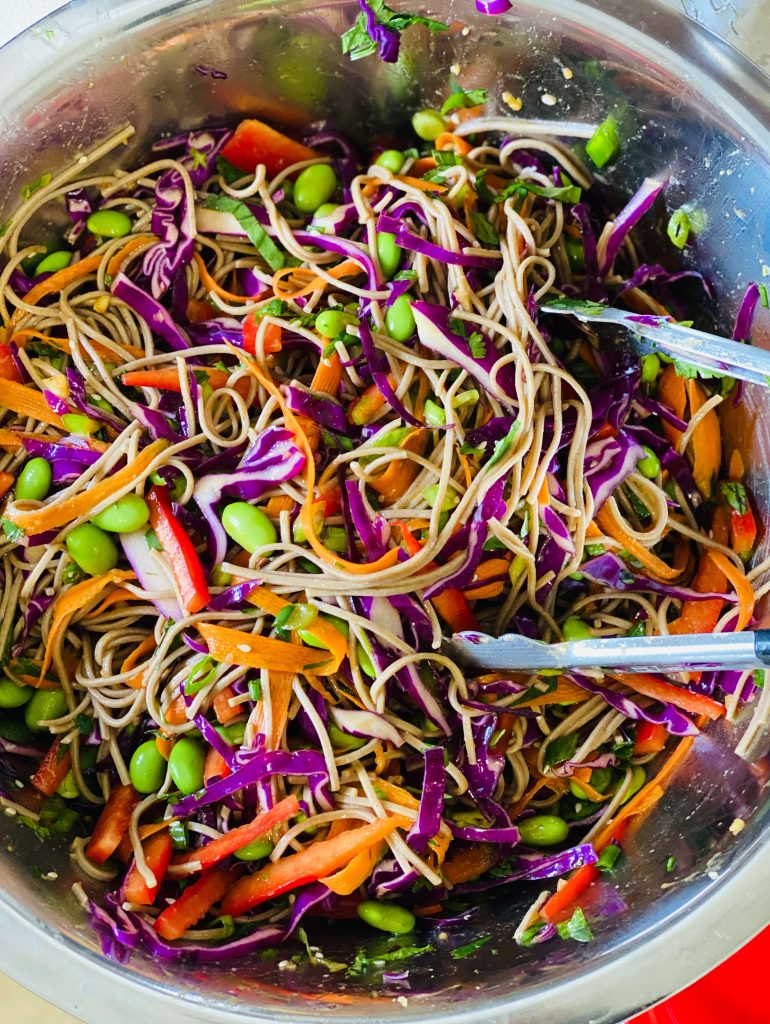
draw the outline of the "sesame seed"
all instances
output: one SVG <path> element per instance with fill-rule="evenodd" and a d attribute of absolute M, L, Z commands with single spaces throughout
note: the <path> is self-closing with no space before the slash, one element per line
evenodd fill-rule
<path fill-rule="evenodd" d="M 744 820 L 740 818 L 736 818 L 729 827 L 730 834 L 737 835 L 745 828 L 746 824 Z"/>
<path fill-rule="evenodd" d="M 406 997 L 402 995 L 399 995 L 396 1000 L 400 1005 L 404 1007 L 408 1006 L 408 1001 Z"/>
<path fill-rule="evenodd" d="M 508 107 L 514 111 L 519 111 L 522 109 L 523 103 L 519 97 L 516 97 L 511 93 L 507 91 L 502 93 L 502 98 Z"/>
<path fill-rule="evenodd" d="M 553 94 L 547 93 L 540 96 L 541 102 L 547 106 L 555 106 L 558 101 L 556 97 Z"/>
<path fill-rule="evenodd" d="M 573 77 L 573 72 L 571 68 L 567 67 L 564 67 L 561 69 L 564 79 L 570 81 Z"/>
<path fill-rule="evenodd" d="M 10 817 L 16 816 L 17 812 L 15 808 L 11 807 L 5 807 L 4 810 L 5 814 Z"/>
<path fill-rule="evenodd" d="M 455 63 L 450 66 L 450 72 L 455 75 L 459 74 L 461 70 L 461 67 L 459 63 Z"/>
<path fill-rule="evenodd" d="M 58 879 L 58 873 L 52 870 L 43 876 L 47 880 L 54 881 Z"/>
<path fill-rule="evenodd" d="M 247 653 L 251 651 L 251 646 L 248 644 L 238 644 L 237 648 L 240 652 Z"/>

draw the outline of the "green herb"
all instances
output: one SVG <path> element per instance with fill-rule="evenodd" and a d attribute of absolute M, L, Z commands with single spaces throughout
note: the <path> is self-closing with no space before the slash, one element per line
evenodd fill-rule
<path fill-rule="evenodd" d="M 81 581 L 86 578 L 85 572 L 74 562 L 69 562 L 65 568 L 62 577 L 63 583 L 76 583 Z"/>
<path fill-rule="evenodd" d="M 631 637 L 640 637 L 645 635 L 645 624 L 641 621 L 636 623 L 627 631 L 626 636 Z"/>
<path fill-rule="evenodd" d="M 532 945 L 534 939 L 544 930 L 548 927 L 547 923 L 542 921 L 527 928 L 518 941 L 521 946 L 528 946 Z"/>
<path fill-rule="evenodd" d="M 558 737 L 548 744 L 545 759 L 546 768 L 556 764 L 560 764 L 570 760 L 574 755 L 577 749 L 578 741 L 578 735 L 576 732 L 567 735 Z"/>
<path fill-rule="evenodd" d="M 448 30 L 448 24 L 417 15 L 394 11 L 381 0 L 368 0 L 368 5 L 373 13 L 377 23 L 397 33 L 415 24 L 425 25 L 433 34 Z M 377 49 L 377 43 L 369 34 L 366 14 L 362 12 L 358 16 L 354 24 L 341 38 L 342 53 L 350 55 L 351 60 L 357 60 L 375 53 Z"/>
<path fill-rule="evenodd" d="M 463 959 L 471 955 L 491 940 L 492 936 L 488 935 L 479 938 L 469 943 L 451 950 L 450 955 L 453 959 Z"/>
<path fill-rule="evenodd" d="M 470 456 L 482 455 L 486 446 L 480 446 L 476 447 L 464 442 L 460 447 L 460 451 L 463 455 Z"/>
<path fill-rule="evenodd" d="M 192 158 L 192 168 L 193 170 L 207 167 L 207 156 L 201 151 L 192 146 L 190 149 L 190 154 Z"/>
<path fill-rule="evenodd" d="M 393 277 L 393 281 L 407 280 L 414 281 L 417 279 L 417 272 L 413 270 L 401 270 Z"/>
<path fill-rule="evenodd" d="M 251 700 L 258 701 L 262 699 L 262 686 L 260 680 L 250 680 L 248 683 L 248 692 Z"/>
<path fill-rule="evenodd" d="M 464 108 L 471 108 L 486 103 L 488 99 L 488 94 L 487 90 L 483 88 L 468 90 L 467 91 L 460 88 L 453 92 L 444 103 L 440 112 L 444 117 L 453 110 Z"/>
<path fill-rule="evenodd" d="M 688 215 L 683 208 L 679 208 L 671 214 L 667 228 L 667 233 L 670 240 L 678 249 L 683 249 L 688 239 L 691 227 Z"/>
<path fill-rule="evenodd" d="M 216 168 L 226 184 L 230 185 L 247 176 L 246 174 L 221 155 L 216 158 Z"/>
<path fill-rule="evenodd" d="M 555 309 L 569 311 L 574 313 L 578 316 L 582 315 L 589 316 L 598 316 L 606 312 L 608 307 L 603 304 L 589 300 L 581 299 L 576 299 L 561 296 L 553 298 L 546 299 L 546 305 Z"/>
<path fill-rule="evenodd" d="M 515 181 L 508 185 L 495 201 L 499 203 L 512 196 L 530 193 L 538 197 L 551 199 L 574 205 L 581 200 L 581 188 L 571 183 L 566 185 L 545 187 L 526 181 Z"/>
<path fill-rule="evenodd" d="M 617 760 L 628 760 L 634 755 L 634 743 L 629 741 L 630 742 L 624 742 L 613 745 L 612 752 L 615 756 Z"/>
<path fill-rule="evenodd" d="M 151 527 L 145 534 L 145 539 L 147 546 L 151 550 L 162 550 L 162 547 L 156 533 Z"/>
<path fill-rule="evenodd" d="M 586 153 L 597 167 L 601 168 L 615 156 L 621 146 L 616 118 L 610 115 L 599 125 L 585 146 Z"/>
<path fill-rule="evenodd" d="M 11 221 L 10 218 L 3 222 L 0 226 L 0 237 L 4 236 L 7 232 L 10 226 Z"/>
<path fill-rule="evenodd" d="M 20 194 L 22 201 L 27 201 L 35 192 L 49 184 L 53 177 L 50 172 L 45 172 L 32 182 L 22 187 Z"/>
<path fill-rule="evenodd" d="M 92 732 L 94 723 L 92 717 L 86 714 L 78 714 L 76 718 L 76 727 L 80 735 L 88 735 Z"/>
<path fill-rule="evenodd" d="M 582 943 L 586 943 L 592 941 L 594 937 L 589 927 L 582 909 L 578 907 L 573 914 L 569 921 L 558 924 L 557 929 L 558 933 L 561 938 L 568 938 Z"/>
<path fill-rule="evenodd" d="M 483 551 L 506 550 L 506 545 L 498 538 L 494 536 L 490 536 L 485 542 L 483 546 Z"/>
<path fill-rule="evenodd" d="M 205 370 L 193 369 L 193 376 L 197 384 L 201 386 L 209 384 L 209 375 Z"/>
<path fill-rule="evenodd" d="M 456 153 L 450 150 L 432 150 L 432 156 L 435 161 L 438 168 L 442 168 L 461 165 L 462 161 Z"/>
<path fill-rule="evenodd" d="M 753 674 L 753 681 L 754 685 L 760 688 L 764 688 L 765 676 L 765 670 L 761 669 L 756 669 Z"/>
<path fill-rule="evenodd" d="M 479 332 L 473 332 L 468 340 L 471 354 L 475 359 L 483 359 L 486 355 L 486 345 L 485 340 Z"/>
<path fill-rule="evenodd" d="M 665 869 L 667 873 L 672 873 L 676 869 L 677 863 L 677 858 L 674 856 L 669 856 L 667 859 Z"/>
<path fill-rule="evenodd" d="M 647 508 L 632 488 L 626 487 L 624 491 L 636 515 L 643 521 L 649 521 L 651 517 Z"/>
<path fill-rule="evenodd" d="M 31 869 L 31 873 L 34 878 L 39 880 L 42 879 L 44 874 L 42 869 L 38 865 L 33 865 Z"/>
<path fill-rule="evenodd" d="M 602 850 L 596 863 L 597 869 L 608 874 L 612 873 L 617 862 L 622 853 L 621 848 L 613 843 L 611 843 Z"/>
<path fill-rule="evenodd" d="M 19 542 L 23 540 L 26 535 L 24 530 L 7 519 L 3 518 L 1 521 L 4 535 L 10 540 L 14 542 Z"/>
<path fill-rule="evenodd" d="M 185 850 L 188 846 L 188 837 L 186 823 L 174 820 L 169 823 L 168 829 L 169 835 L 171 839 L 174 850 Z"/>
<path fill-rule="evenodd" d="M 222 934 L 218 937 L 224 940 L 233 936 L 235 932 L 235 924 L 231 915 L 225 915 L 217 918 L 213 923 L 213 926 L 220 925 L 222 929 Z"/>
<path fill-rule="evenodd" d="M 732 510 L 740 515 L 746 514 L 749 510 L 748 497 L 743 483 L 730 481 L 720 483 L 720 489 L 723 499 Z"/>
<path fill-rule="evenodd" d="M 674 359 L 673 362 L 677 375 L 685 379 L 695 379 L 700 377 L 702 379 L 720 379 L 724 377 L 724 373 L 699 367 Z"/>
<path fill-rule="evenodd" d="M 258 222 L 245 203 L 223 195 L 211 195 L 204 202 L 202 207 L 231 214 L 245 231 L 257 251 L 273 272 L 283 268 L 286 264 L 285 256 L 268 235 L 264 228 Z"/>
<path fill-rule="evenodd" d="M 585 545 L 585 551 L 589 556 L 594 557 L 598 556 L 603 554 L 605 549 L 602 544 L 589 544 L 591 543 Z"/>
<path fill-rule="evenodd" d="M 499 248 L 500 243 L 499 236 L 497 231 L 484 214 L 475 211 L 471 211 L 471 218 L 474 232 L 478 240 L 489 248 Z"/>
<path fill-rule="evenodd" d="M 491 204 L 497 201 L 497 193 L 490 190 L 486 183 L 487 168 L 483 168 L 476 172 L 474 185 L 480 201 L 487 204 Z"/>
<path fill-rule="evenodd" d="M 506 435 L 496 442 L 491 456 L 486 464 L 486 468 L 489 468 L 503 459 L 512 446 L 518 435 L 521 429 L 521 422 L 516 420 Z"/>
<path fill-rule="evenodd" d="M 318 947 L 311 946 L 304 928 L 300 926 L 297 930 L 298 937 L 305 947 L 310 964 L 323 967 L 333 973 L 349 968 L 347 964 L 326 959 Z"/>
<path fill-rule="evenodd" d="M 347 971 L 348 976 L 361 974 L 373 966 L 410 959 L 423 954 L 432 950 L 432 945 L 419 946 L 401 945 L 397 939 L 390 939 L 382 946 L 376 946 L 370 951 L 362 949 L 358 950 L 352 963 Z"/>

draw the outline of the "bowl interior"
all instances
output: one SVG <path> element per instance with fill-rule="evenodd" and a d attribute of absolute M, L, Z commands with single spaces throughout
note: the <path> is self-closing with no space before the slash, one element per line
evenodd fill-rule
<path fill-rule="evenodd" d="M 16 69 L 11 83 L 1 82 L 0 207 L 11 210 L 24 183 L 65 162 L 128 122 L 137 132 L 119 159 L 127 167 L 161 134 L 256 114 L 300 132 L 307 123 L 327 119 L 369 151 L 375 142 L 410 146 L 409 114 L 418 105 L 436 105 L 446 94 L 452 64 L 465 88 L 486 86 L 500 115 L 509 113 L 500 97 L 505 90 L 523 100 L 522 116 L 598 122 L 612 109 L 622 118 L 626 139 L 610 179 L 619 192 L 634 190 L 645 175 L 668 178 L 666 201 L 670 211 L 686 201 L 702 208 L 710 226 L 697 240 L 697 259 L 720 293 L 718 324 L 727 330 L 747 282 L 761 277 L 768 224 L 766 189 L 770 143 L 765 129 L 767 88 L 734 53 L 680 16 L 650 4 L 596 3 L 521 3 L 504 19 L 474 15 L 470 0 L 433 3 L 433 14 L 451 22 L 451 32 L 436 37 L 418 27 L 404 34 L 402 60 L 395 67 L 371 58 L 352 64 L 340 56 L 338 38 L 358 10 L 352 3 L 129 0 L 116 6 L 81 0 L 8 46 L 2 64 Z M 749 766 L 732 754 L 741 725 L 723 724 L 701 737 L 661 804 L 634 837 L 590 946 L 564 942 L 522 950 L 511 939 L 520 914 L 538 892 L 537 885 L 496 893 L 470 922 L 442 929 L 425 927 L 415 941 L 433 949 L 409 964 L 408 988 L 371 988 L 373 981 L 307 964 L 281 966 L 298 949 L 220 969 L 162 965 L 139 955 L 111 974 L 116 990 L 130 978 L 185 1000 L 189 1019 L 236 1019 L 229 1016 L 384 1018 L 465 1015 L 468 1019 L 505 1020 L 516 1006 L 515 1020 L 617 1020 L 717 962 L 763 922 L 750 891 L 761 892 L 770 872 L 757 858 L 768 802 L 766 760 Z M 43 934 L 54 935 L 82 957 L 99 958 L 98 946 L 69 890 L 75 879 L 64 844 L 41 840 L 3 815 L 0 824 L 4 913 L 16 909 Z M 751 387 L 726 416 L 726 444 L 744 451 L 763 519 L 768 505 L 767 456 L 770 417 L 765 396 Z M 350 964 L 359 948 L 373 953 L 377 939 L 353 922 L 331 923 L 313 919 L 306 930 L 329 959 Z M 681 934 L 676 958 L 665 935 L 706 908 L 711 922 L 724 915 L 721 933 Z M 19 963 L 8 943 L 12 970 L 53 999 L 57 994 L 35 965 Z M 105 990 L 85 992 L 79 1010 L 91 1020 L 103 1017 Z M 491 940 L 472 957 L 453 958 L 448 951 L 486 934 Z M 662 224 L 644 239 L 652 255 L 658 245 L 671 257 Z M 57 873 L 57 881 L 33 879 L 32 866 Z M 228 77 L 216 80 L 195 65 L 220 68 Z M 736 818 L 747 823 L 738 836 L 729 830 Z M 676 874 L 665 872 L 669 856 L 677 857 Z M 558 98 L 553 108 L 540 100 L 548 92 Z M 757 342 L 768 336 L 760 316 Z M 144 1019 L 156 1020 L 148 1002 Z"/>

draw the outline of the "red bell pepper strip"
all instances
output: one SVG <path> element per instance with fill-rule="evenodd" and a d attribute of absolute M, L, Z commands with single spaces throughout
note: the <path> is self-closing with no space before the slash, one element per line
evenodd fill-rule
<path fill-rule="evenodd" d="M 282 330 L 279 325 L 271 322 L 266 325 L 264 337 L 264 350 L 266 354 L 276 354 L 282 350 Z M 256 355 L 256 342 L 258 326 L 254 319 L 253 314 L 249 314 L 243 322 L 243 332 L 244 350 L 252 355 Z"/>
<path fill-rule="evenodd" d="M 86 850 L 87 857 L 97 863 L 104 863 L 118 848 L 128 829 L 132 813 L 140 799 L 139 793 L 129 784 L 114 787 L 97 823 Z"/>
<path fill-rule="evenodd" d="M 707 633 L 713 631 L 721 615 L 724 602 L 719 598 L 700 601 L 684 601 L 680 617 L 669 624 L 669 633 L 678 635 L 694 633 Z M 727 584 L 726 577 L 702 549 L 700 557 L 698 570 L 691 584 L 693 589 L 699 592 L 724 592 Z M 711 531 L 715 542 L 722 544 L 728 544 L 728 512 L 724 506 L 718 506 L 714 512 Z"/>
<path fill-rule="evenodd" d="M 146 497 L 150 510 L 150 522 L 169 561 L 180 595 L 183 606 L 188 614 L 194 614 L 206 606 L 211 598 L 206 580 L 206 576 L 197 553 L 187 532 L 173 512 L 168 487 L 156 485 L 151 488 Z"/>
<path fill-rule="evenodd" d="M 296 797 L 292 795 L 286 798 L 267 811 L 246 824 L 233 829 L 221 837 L 212 841 L 204 846 L 184 854 L 176 860 L 177 864 L 199 863 L 204 870 L 213 866 L 255 840 L 265 835 L 277 826 L 299 812 L 299 804 Z"/>
<path fill-rule="evenodd" d="M 478 629 L 478 622 L 464 595 L 459 589 L 449 588 L 431 599 L 433 605 L 438 613 L 450 627 L 455 632 Z M 422 546 L 405 523 L 400 521 L 403 542 L 408 554 L 412 557 L 422 550 Z M 427 571 L 437 568 L 437 562 L 431 561 L 425 567 Z"/>
<path fill-rule="evenodd" d="M 185 889 L 177 900 L 166 908 L 155 921 L 155 930 L 164 940 L 173 941 L 182 938 L 186 931 L 197 923 L 225 894 L 229 881 L 228 875 L 222 869 L 214 869 L 205 873 L 194 883 Z"/>
<path fill-rule="evenodd" d="M 730 511 L 730 535 L 732 548 L 743 560 L 748 559 L 755 545 L 757 534 L 757 524 L 744 485 L 737 481 L 727 481 L 720 485 L 722 496 Z"/>
<path fill-rule="evenodd" d="M 0 378 L 14 381 L 18 383 L 23 383 L 21 376 L 12 355 L 12 351 L 9 345 L 5 344 L 0 344 Z"/>
<path fill-rule="evenodd" d="M 222 914 L 237 916 L 260 904 L 277 897 L 298 887 L 328 876 L 341 868 L 356 855 L 383 839 L 398 827 L 407 828 L 413 823 L 404 817 L 390 816 L 342 833 L 330 839 L 315 842 L 299 852 L 282 858 L 249 875 L 244 876 L 234 883 L 226 894 L 221 907 Z"/>
<path fill-rule="evenodd" d="M 47 797 L 52 797 L 70 769 L 71 757 L 68 745 L 62 750 L 62 741 L 59 736 L 54 741 L 44 757 L 31 781 L 32 786 Z"/>
<path fill-rule="evenodd" d="M 642 721 L 637 725 L 634 749 L 634 756 L 638 757 L 651 755 L 660 752 L 664 747 L 668 739 L 668 733 L 664 725 Z"/>
<path fill-rule="evenodd" d="M 268 176 L 274 176 L 291 164 L 316 158 L 317 152 L 295 141 L 256 119 L 246 119 L 237 126 L 232 136 L 221 150 L 221 155 L 236 167 L 245 172 L 253 173 L 259 164 L 265 165 Z"/>
<path fill-rule="evenodd" d="M 160 885 L 164 879 L 170 863 L 172 854 L 172 841 L 167 828 L 147 839 L 142 845 L 145 861 L 148 867 L 156 878 L 156 885 L 148 886 L 134 863 L 130 869 L 125 883 L 125 898 L 128 902 L 150 907 L 155 901 Z"/>

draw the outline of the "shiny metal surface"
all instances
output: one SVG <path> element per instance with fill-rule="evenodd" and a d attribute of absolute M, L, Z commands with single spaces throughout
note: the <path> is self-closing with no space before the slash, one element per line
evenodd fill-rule
<path fill-rule="evenodd" d="M 716 328 L 726 331 L 745 283 L 762 273 L 770 224 L 766 185 L 770 168 L 770 97 L 767 81 L 732 49 L 659 2 L 523 0 L 502 20 L 475 16 L 470 0 L 433 1 L 433 13 L 454 19 L 451 35 L 435 37 L 418 28 L 405 34 L 403 61 L 395 68 L 370 59 L 348 66 L 338 54 L 338 33 L 349 24 L 355 4 L 301 0 L 80 0 L 6 47 L 0 55 L 0 207 L 11 208 L 22 185 L 130 120 L 138 133 L 122 158 L 130 163 L 159 132 L 260 113 L 295 128 L 326 116 L 366 145 L 374 138 L 406 144 L 409 111 L 418 103 L 435 104 L 446 90 L 449 64 L 460 63 L 463 84 L 522 96 L 525 115 L 595 122 L 620 105 L 633 127 L 611 179 L 618 189 L 633 189 L 644 175 L 666 175 L 671 209 L 688 200 L 706 209 L 712 229 L 698 237 L 698 258 L 714 277 L 724 303 Z M 617 1021 L 704 973 L 768 921 L 770 880 L 767 758 L 749 766 L 732 753 L 741 727 L 723 722 L 700 739 L 665 797 L 632 841 L 627 866 L 616 876 L 620 911 L 599 921 L 592 945 L 564 943 L 525 950 L 511 941 L 518 914 L 537 892 L 497 893 L 470 925 L 450 931 L 448 940 L 429 933 L 436 950 L 410 965 L 410 990 L 399 1000 L 310 965 L 282 972 L 276 960 L 258 960 L 218 971 L 165 966 L 137 955 L 127 967 L 104 962 L 68 888 L 74 879 L 64 846 L 42 841 L 3 815 L 1 825 L 0 953 L 7 972 L 91 1022 L 211 1022 L 313 1020 L 420 1020 L 539 1024 L 580 1024 Z M 741 403 L 726 410 L 730 442 L 743 450 L 763 520 L 767 518 L 770 417 L 766 394 L 749 386 Z M 348 961 L 367 933 L 346 922 L 340 929 L 315 920 L 307 929 L 329 958 Z M 495 937 L 473 958 L 453 960 L 446 951 L 482 933 Z M 229 78 L 219 81 L 192 71 L 198 62 L 224 69 Z M 54 882 L 33 878 L 31 866 L 58 873 Z M 664 871 L 671 854 L 679 861 L 675 876 Z M 552 109 L 539 100 L 545 92 L 559 98 Z"/>
<path fill-rule="evenodd" d="M 443 651 L 468 668 L 477 671 L 527 671 L 602 668 L 625 672 L 692 671 L 731 669 L 763 669 L 770 664 L 770 656 L 765 661 L 770 630 L 757 632 L 677 635 L 646 637 L 597 638 L 548 644 L 516 634 L 506 634 L 496 638 L 480 633 L 456 634 L 442 642 Z"/>

